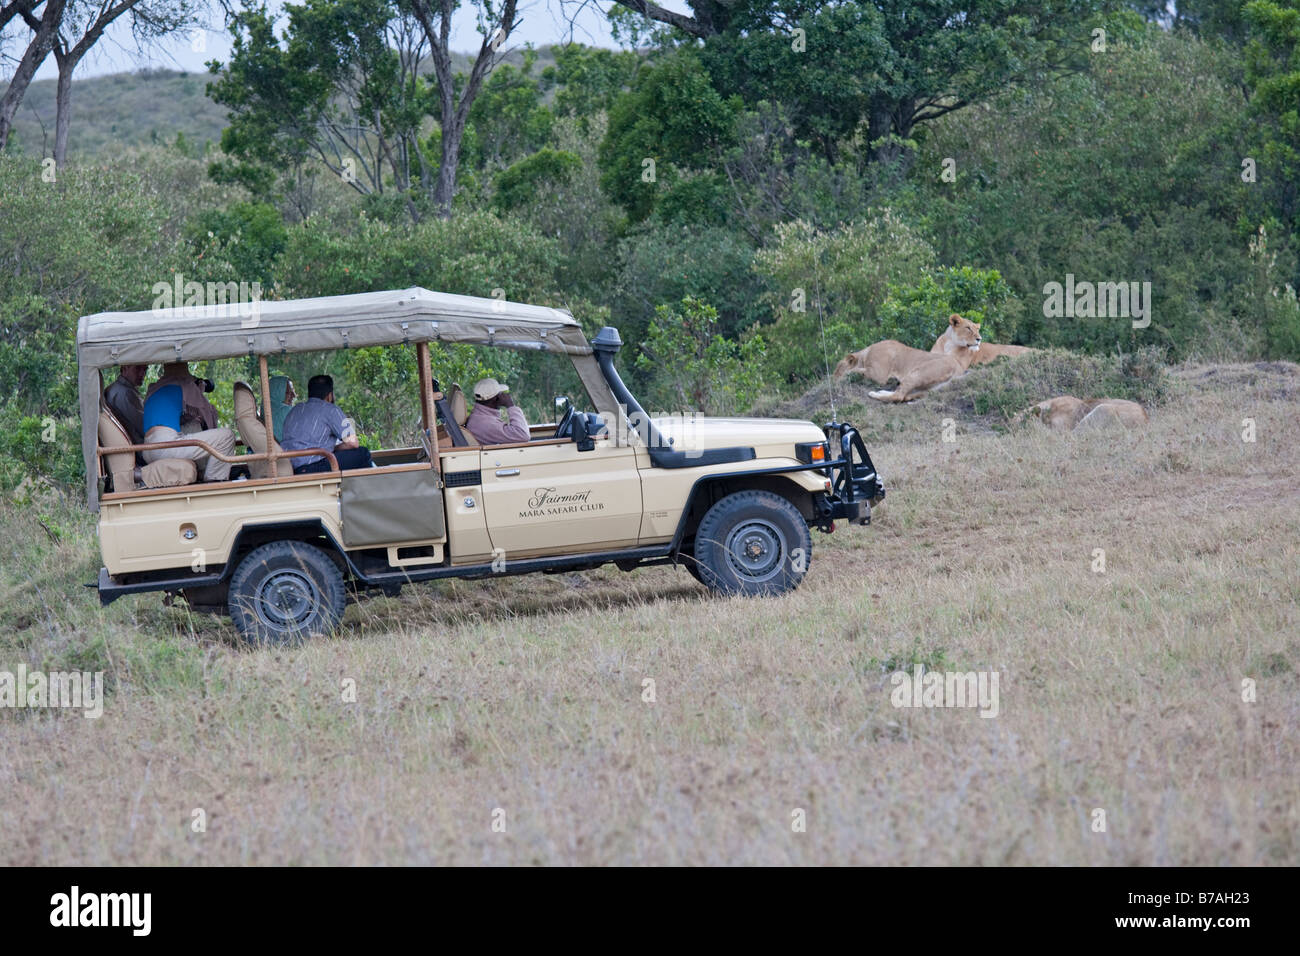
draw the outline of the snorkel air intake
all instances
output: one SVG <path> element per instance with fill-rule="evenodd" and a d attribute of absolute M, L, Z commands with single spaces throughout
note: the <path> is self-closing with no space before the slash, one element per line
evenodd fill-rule
<path fill-rule="evenodd" d="M 651 452 L 653 459 L 655 451 L 668 449 L 668 443 L 654 426 L 644 409 L 627 387 L 614 366 L 614 359 L 624 343 L 616 327 L 605 326 L 590 343 L 603 376 L 617 401 L 625 407 L 629 422 Z"/>

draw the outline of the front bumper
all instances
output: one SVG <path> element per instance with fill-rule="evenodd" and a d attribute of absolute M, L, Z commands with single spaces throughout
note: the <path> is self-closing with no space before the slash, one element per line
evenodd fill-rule
<path fill-rule="evenodd" d="M 856 428 L 848 423 L 831 422 L 823 426 L 829 447 L 840 450 L 838 458 L 828 463 L 825 472 L 831 483 L 831 489 L 819 504 L 820 519 L 818 526 L 827 531 L 832 529 L 834 520 L 841 519 L 864 525 L 870 523 L 872 506 L 882 501 L 885 495 L 884 485 Z"/>

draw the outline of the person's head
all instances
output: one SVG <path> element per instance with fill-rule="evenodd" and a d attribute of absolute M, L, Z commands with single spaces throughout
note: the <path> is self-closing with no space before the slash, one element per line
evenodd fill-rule
<path fill-rule="evenodd" d="M 285 404 L 292 404 L 297 396 L 291 379 L 282 375 L 276 375 L 271 377 L 269 384 L 272 401 Z"/>
<path fill-rule="evenodd" d="M 162 378 L 183 378 L 190 375 L 188 363 L 182 362 L 170 362 L 163 365 L 163 369 Z"/>
<path fill-rule="evenodd" d="M 473 392 L 475 402 L 491 408 L 499 407 L 504 397 L 509 391 L 509 386 L 501 384 L 494 378 L 485 378 L 480 380 L 475 384 Z"/>
<path fill-rule="evenodd" d="M 311 377 L 308 384 L 308 396 L 312 399 L 319 399 L 330 402 L 334 401 L 334 384 L 331 376 L 322 374 Z"/>
<path fill-rule="evenodd" d="M 145 364 L 120 365 L 120 376 L 138 389 L 143 383 L 147 373 L 148 366 Z"/>

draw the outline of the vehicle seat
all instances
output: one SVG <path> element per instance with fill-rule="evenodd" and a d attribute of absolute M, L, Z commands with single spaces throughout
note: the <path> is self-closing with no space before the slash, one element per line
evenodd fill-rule
<path fill-rule="evenodd" d="M 101 474 L 106 467 L 113 492 L 135 491 L 137 487 L 158 488 L 192 484 L 197 482 L 197 466 L 194 461 L 186 459 L 163 459 L 144 465 L 139 469 L 140 481 L 136 480 L 135 455 L 132 451 L 105 455 L 101 465 Z M 106 449 L 130 446 L 130 442 L 124 428 L 108 408 L 101 402 L 98 437 L 100 447 Z"/>
<path fill-rule="evenodd" d="M 235 422 L 245 446 L 254 454 L 266 453 L 266 429 L 258 410 L 255 396 L 250 386 L 243 382 L 235 382 L 233 388 Z M 249 462 L 249 474 L 252 479 L 267 478 L 270 474 L 269 463 L 265 460 Z M 282 478 L 293 475 L 291 460 L 287 457 L 276 460 L 276 474 Z M 276 453 L 283 452 L 280 444 L 272 439 Z"/>
<path fill-rule="evenodd" d="M 466 427 L 469 416 L 469 411 L 465 395 L 459 384 L 453 383 L 446 394 L 447 406 L 453 418 L 463 434 L 466 446 L 477 446 L 479 443 Z"/>

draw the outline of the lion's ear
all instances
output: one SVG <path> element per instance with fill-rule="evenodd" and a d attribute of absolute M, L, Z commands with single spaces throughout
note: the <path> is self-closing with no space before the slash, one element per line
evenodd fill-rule
<path fill-rule="evenodd" d="M 958 326 L 961 320 L 961 316 L 955 313 L 950 315 L 949 321 L 950 325 L 954 328 Z"/>

